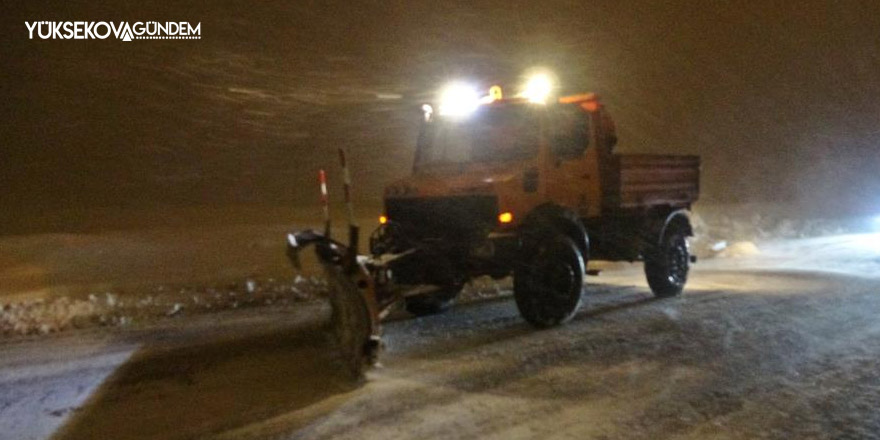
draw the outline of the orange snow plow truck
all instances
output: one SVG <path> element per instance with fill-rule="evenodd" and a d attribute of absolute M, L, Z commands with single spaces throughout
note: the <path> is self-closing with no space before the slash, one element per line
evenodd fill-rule
<path fill-rule="evenodd" d="M 374 359 L 378 345 L 378 320 L 391 305 L 402 300 L 407 310 L 418 316 L 446 311 L 470 278 L 487 275 L 498 279 L 512 275 L 515 301 L 522 318 L 538 327 L 554 326 L 569 320 L 580 306 L 588 260 L 643 261 L 648 284 L 657 297 L 673 296 L 682 293 L 693 260 L 686 239 L 693 234 L 688 212 L 699 195 L 700 160 L 698 156 L 623 154 L 614 153 L 617 136 L 610 115 L 595 93 L 553 97 L 548 78 L 538 77 L 529 82 L 522 93 L 506 99 L 499 87 L 492 87 L 484 97 L 462 84 L 453 84 L 439 95 L 439 102 L 422 105 L 421 126 L 411 175 L 387 186 L 384 196 L 384 208 L 379 227 L 370 237 L 369 255 L 356 256 L 357 228 L 352 225 L 348 246 L 311 231 L 290 235 L 292 255 L 305 244 L 315 242 L 331 276 L 348 277 L 349 298 L 361 297 L 362 305 L 334 305 L 334 318 L 348 326 L 337 331 L 345 339 L 351 353 L 364 353 L 363 359 Z M 358 323 L 359 337 L 351 337 L 351 322 Z"/>

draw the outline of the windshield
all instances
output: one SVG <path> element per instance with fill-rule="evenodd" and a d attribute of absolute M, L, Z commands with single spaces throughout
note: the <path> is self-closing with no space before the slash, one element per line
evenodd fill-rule
<path fill-rule="evenodd" d="M 416 161 L 416 166 L 440 164 L 507 161 L 523 159 L 534 156 L 537 152 L 540 126 L 537 110 L 532 106 L 499 105 L 482 107 L 469 117 L 460 119 L 437 117 L 425 122 L 420 136 Z"/>

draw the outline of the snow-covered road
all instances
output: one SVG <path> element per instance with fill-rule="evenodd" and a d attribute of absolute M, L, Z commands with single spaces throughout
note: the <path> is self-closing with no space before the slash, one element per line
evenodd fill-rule
<path fill-rule="evenodd" d="M 684 297 L 652 300 L 637 265 L 613 265 L 587 285 L 584 308 L 568 326 L 537 332 L 521 321 L 511 300 L 505 298 L 463 304 L 442 317 L 396 320 L 386 324 L 387 346 L 382 368 L 372 371 L 366 384 L 349 383 L 326 349 L 325 333 L 320 330 L 327 309 L 318 302 L 283 308 L 266 307 L 166 321 L 140 328 L 74 331 L 46 338 L 9 340 L 0 346 L 0 439 L 148 438 L 690 438 L 877 438 L 880 434 L 880 369 L 880 284 L 875 235 L 831 237 L 761 244 L 762 254 L 744 258 L 707 260 L 698 264 Z"/>

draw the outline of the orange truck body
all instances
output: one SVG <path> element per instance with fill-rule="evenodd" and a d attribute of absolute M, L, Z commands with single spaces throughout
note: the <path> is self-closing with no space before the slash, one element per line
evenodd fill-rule
<path fill-rule="evenodd" d="M 613 150 L 617 140 L 615 126 L 607 110 L 594 93 L 560 98 L 551 104 L 537 105 L 514 99 L 497 101 L 487 105 L 489 109 L 507 106 L 532 106 L 540 126 L 535 153 L 513 160 L 420 164 L 418 158 L 423 152 L 417 151 L 417 162 L 411 175 L 390 184 L 385 189 L 385 217 L 392 223 L 403 223 L 401 229 L 418 238 L 420 243 L 456 240 L 466 235 L 469 242 L 461 244 L 459 251 L 444 251 L 453 266 L 464 260 L 473 261 L 469 250 L 483 246 L 483 240 L 495 241 L 492 270 L 479 264 L 461 263 L 469 277 L 489 272 L 500 275 L 509 273 L 510 266 L 504 263 L 516 258 L 497 249 L 515 249 L 516 245 L 499 245 L 497 238 L 514 236 L 537 211 L 551 206 L 577 217 L 589 235 L 589 259 L 636 260 L 642 256 L 637 238 L 645 230 L 657 230 L 672 213 L 687 212 L 699 196 L 700 159 L 696 156 L 680 155 L 617 154 Z M 583 134 L 573 138 L 583 143 L 561 153 L 555 147 L 552 117 L 546 116 L 563 111 L 576 127 L 585 127 Z M 483 228 L 475 234 L 464 233 L 469 224 L 477 224 L 476 212 Z M 440 230 L 457 223 L 453 231 L 445 234 Z M 388 247 L 379 247 L 373 253 L 386 251 Z"/>

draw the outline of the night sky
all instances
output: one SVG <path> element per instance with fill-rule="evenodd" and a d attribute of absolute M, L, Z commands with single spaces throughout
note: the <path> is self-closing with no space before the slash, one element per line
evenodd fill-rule
<path fill-rule="evenodd" d="M 359 198 L 377 202 L 383 184 L 409 171 L 418 121 L 418 106 L 448 79 L 465 78 L 486 86 L 496 82 L 513 87 L 524 70 L 539 65 L 555 71 L 566 89 L 599 92 L 618 123 L 621 152 L 702 154 L 704 201 L 793 203 L 817 213 L 880 213 L 880 1 L 573 1 L 451 1 L 435 2 L 381 1 L 139 2 L 106 7 L 93 2 L 18 2 L 3 8 L 0 80 L 0 178 L 3 211 L 80 207 L 314 203 L 314 171 L 321 166 L 335 170 L 335 147 L 349 149 Z M 201 21 L 201 41 L 30 41 L 24 22 L 37 20 Z"/>

